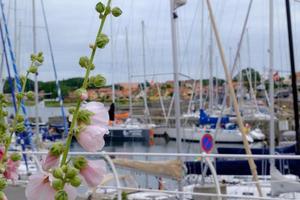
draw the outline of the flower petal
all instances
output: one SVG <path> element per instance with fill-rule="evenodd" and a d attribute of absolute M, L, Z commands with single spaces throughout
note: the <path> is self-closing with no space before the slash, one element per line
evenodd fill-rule
<path fill-rule="evenodd" d="M 102 181 L 106 173 L 105 162 L 101 160 L 97 160 L 93 161 L 89 160 L 87 166 L 84 168 L 80 170 L 80 173 L 83 177 L 85 181 L 89 187 L 95 187 L 99 185 Z"/>
<path fill-rule="evenodd" d="M 105 143 L 103 136 L 108 133 L 108 129 L 103 127 L 92 125 L 85 127 L 77 136 L 77 140 L 80 145 L 87 151 L 91 152 L 95 152 L 100 150 L 104 147 Z"/>
<path fill-rule="evenodd" d="M 90 102 L 82 105 L 82 109 L 85 109 L 95 114 L 92 116 L 91 117 L 91 124 L 94 125 L 98 125 L 107 126 L 109 121 L 109 117 L 108 112 L 104 105 L 105 104 L 103 104 L 99 102 Z"/>
<path fill-rule="evenodd" d="M 59 162 L 59 157 L 51 155 L 49 152 L 44 160 L 43 158 L 42 165 L 42 167 L 44 171 L 47 171 L 52 168 L 58 166 Z"/>
<path fill-rule="evenodd" d="M 53 200 L 56 192 L 51 186 L 50 184 L 49 177 L 48 175 L 41 173 L 37 173 L 39 174 L 35 174 L 29 177 L 29 181 L 26 188 L 25 193 L 27 199 L 34 200 Z"/>

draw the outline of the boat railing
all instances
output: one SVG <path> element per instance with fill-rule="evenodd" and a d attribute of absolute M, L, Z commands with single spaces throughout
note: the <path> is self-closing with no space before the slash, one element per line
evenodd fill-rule
<path fill-rule="evenodd" d="M 262 197 L 250 195 L 240 195 L 222 194 L 220 189 L 219 180 L 213 163 L 213 159 L 217 158 L 230 159 L 245 159 L 249 158 L 258 159 L 269 159 L 278 160 L 283 159 L 296 160 L 300 160 L 300 155 L 283 154 L 269 155 L 262 155 L 254 154 L 250 155 L 240 154 L 217 154 L 195 153 L 154 153 L 132 152 L 107 152 L 104 151 L 100 152 L 70 152 L 70 156 L 82 155 L 85 156 L 94 156 L 103 158 L 107 163 L 110 168 L 114 178 L 116 186 L 99 186 L 98 189 L 114 189 L 117 193 L 117 199 L 122 200 L 122 191 L 147 192 L 152 192 L 165 194 L 176 195 L 181 199 L 182 195 L 187 195 L 203 197 L 213 197 L 218 200 L 225 199 L 241 199 L 274 200 L 280 200 L 281 198 L 272 197 L 266 196 L 267 197 Z M 202 160 L 206 163 L 210 171 L 214 181 L 214 186 L 216 190 L 216 193 L 203 193 L 193 192 L 178 190 L 153 189 L 137 187 L 127 187 L 121 186 L 118 172 L 117 167 L 114 162 L 114 158 L 119 157 L 129 157 L 132 156 L 142 156 L 146 158 L 152 157 L 165 158 L 169 158 L 166 160 L 171 160 L 171 158 L 175 158 L 180 160 L 187 159 L 189 160 L 197 158 L 197 160 Z M 23 151 L 22 154 L 33 156 L 33 161 L 38 161 L 37 157 L 42 156 L 47 154 L 47 152 L 41 152 Z M 247 184 L 256 184 L 253 181 Z M 41 169 L 39 166 L 37 170 Z"/>

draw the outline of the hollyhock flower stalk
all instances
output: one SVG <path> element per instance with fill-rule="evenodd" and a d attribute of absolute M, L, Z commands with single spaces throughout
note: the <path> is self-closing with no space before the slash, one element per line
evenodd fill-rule
<path fill-rule="evenodd" d="M 109 12 L 104 11 L 103 13 L 100 13 L 102 17 L 101 16 L 101 21 L 99 29 L 97 34 L 96 39 L 93 46 L 91 54 L 88 61 L 86 63 L 85 61 L 86 69 L 86 70 L 82 87 L 81 88 L 81 89 L 86 90 L 89 83 L 89 77 L 91 70 L 94 68 L 93 63 L 92 65 L 94 59 L 97 48 L 97 39 L 102 33 L 103 27 L 104 29 L 104 24 L 106 20 L 107 16 L 111 13 L 108 11 Z M 74 111 L 73 116 L 70 127 L 66 143 L 65 147 L 66 147 L 64 152 L 62 158 L 60 166 L 63 166 L 66 162 L 69 150 L 73 135 L 75 131 L 75 127 L 77 120 L 80 107 L 82 100 L 80 97 L 77 101 L 77 103 Z M 106 8 L 110 8 L 111 2 L 111 0 L 108 0 L 107 3 Z"/>

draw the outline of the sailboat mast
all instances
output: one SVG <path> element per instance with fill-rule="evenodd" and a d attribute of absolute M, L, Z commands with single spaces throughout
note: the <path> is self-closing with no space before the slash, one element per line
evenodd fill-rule
<path fill-rule="evenodd" d="M 200 89 L 199 94 L 200 97 L 199 102 L 199 108 L 202 109 L 203 103 L 203 77 L 204 61 L 204 1 L 202 1 L 201 19 L 201 56 L 200 54 L 201 62 L 200 76 L 199 85 Z"/>
<path fill-rule="evenodd" d="M 142 55 L 143 59 L 143 73 L 144 77 L 143 84 L 144 96 L 145 112 L 145 118 L 148 122 L 150 116 L 147 99 L 147 91 L 146 74 L 146 62 L 145 45 L 145 25 L 144 21 L 141 22 L 142 28 L 142 49 L 143 57 Z"/>
<path fill-rule="evenodd" d="M 178 62 L 177 41 L 176 20 L 178 16 L 176 12 L 175 1 L 176 0 L 170 0 L 170 10 L 171 26 L 172 46 L 172 53 L 173 69 L 174 89 L 174 95 L 173 93 L 174 99 L 175 120 L 176 132 L 176 139 L 177 153 L 182 153 L 182 138 L 180 130 L 181 128 L 181 123 L 180 118 L 181 114 L 180 107 L 180 99 L 179 78 L 179 66 Z M 183 191 L 183 186 L 180 180 L 178 183 L 178 189 L 179 191 Z M 180 199 L 183 199 L 183 196 L 179 196 Z M 178 159 L 182 159 L 179 156 Z"/>
<path fill-rule="evenodd" d="M 115 103 L 115 88 L 114 73 L 114 48 L 113 44 L 114 46 L 113 37 L 113 30 L 112 15 L 110 18 L 110 24 L 111 40 L 110 38 L 111 44 L 111 67 L 112 71 L 111 69 L 112 73 L 111 75 L 112 77 L 112 102 Z"/>
<path fill-rule="evenodd" d="M 39 135 L 39 114 L 38 105 L 39 101 L 38 92 L 38 73 L 36 73 L 35 76 L 34 82 L 35 100 L 35 126 L 36 131 L 35 133 L 37 138 Z M 33 30 L 32 28 L 33 34 L 33 53 L 35 53 L 37 52 L 36 35 L 36 15 L 35 0 L 32 0 L 32 14 Z"/>
<path fill-rule="evenodd" d="M 286 6 L 287 24 L 288 37 L 289 47 L 289 52 L 291 68 L 292 87 L 293 97 L 294 117 L 295 122 L 296 142 L 296 152 L 299 156 L 300 152 L 300 139 L 299 120 L 299 114 L 298 101 L 297 82 L 295 67 L 294 51 L 293 42 L 293 38 L 292 27 L 291 18 L 290 1 L 288 0 L 285 1 Z"/>
<path fill-rule="evenodd" d="M 270 131 L 269 135 L 270 149 L 270 154 L 273 155 L 275 154 L 275 141 L 274 114 L 274 84 L 273 75 L 274 55 L 274 51 L 273 47 L 274 37 L 274 21 L 273 23 L 274 15 L 274 9 L 273 0 L 269 0 L 269 48 L 269 83 L 270 87 L 269 96 L 270 105 L 269 103 L 270 113 Z M 274 161 L 272 158 L 270 161 L 271 166 L 274 166 Z"/>
<path fill-rule="evenodd" d="M 213 101 L 213 41 L 212 28 L 210 28 L 210 37 L 209 54 L 209 113 L 212 113 Z"/>
<path fill-rule="evenodd" d="M 177 55 L 178 57 L 177 50 L 177 39 L 176 24 L 177 14 L 175 10 L 175 4 L 174 0 L 170 0 L 171 13 L 171 23 L 172 43 L 172 49 L 173 69 L 174 89 L 174 102 L 176 131 L 176 135 L 177 153 L 181 153 L 182 151 L 181 141 L 182 139 L 180 131 L 181 124 L 180 119 L 180 114 L 181 116 L 180 109 L 180 100 L 179 81 L 178 60 Z"/>
<path fill-rule="evenodd" d="M 132 117 L 132 96 L 131 75 L 131 70 L 129 58 L 129 45 L 128 34 L 128 30 L 126 26 L 125 30 L 126 36 L 126 56 L 127 60 L 128 74 L 128 85 L 129 95 L 128 93 L 129 97 L 129 116 Z"/>

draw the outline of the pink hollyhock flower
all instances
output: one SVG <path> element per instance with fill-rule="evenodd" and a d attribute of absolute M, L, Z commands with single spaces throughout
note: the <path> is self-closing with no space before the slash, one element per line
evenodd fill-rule
<path fill-rule="evenodd" d="M 90 103 L 83 104 L 81 107 L 81 108 L 89 111 L 95 114 L 92 116 L 91 117 L 91 125 L 98 125 L 107 126 L 109 121 L 109 117 L 107 109 L 103 106 L 105 105 L 99 102 L 88 102 Z"/>
<path fill-rule="evenodd" d="M 44 171 L 47 171 L 52 168 L 58 166 L 59 162 L 59 156 L 52 155 L 51 152 L 48 152 L 48 153 L 45 159 L 43 159 L 42 163 L 42 167 Z"/>
<path fill-rule="evenodd" d="M 5 172 L 4 170 L 4 174 L 3 174 L 6 179 L 10 179 L 13 180 L 13 181 L 18 179 L 18 169 L 20 165 L 20 161 L 14 161 L 10 159 L 7 162 Z"/>
<path fill-rule="evenodd" d="M 82 169 L 81 168 L 79 173 L 82 175 L 85 181 L 89 187 L 95 187 L 99 185 L 102 181 L 106 172 L 105 166 L 105 162 L 101 160 L 97 160 L 91 161 L 93 160 L 88 160 L 86 166 L 85 165 Z"/>
<path fill-rule="evenodd" d="M 29 181 L 26 188 L 25 193 L 27 199 L 34 200 L 54 200 L 56 190 L 53 189 L 51 185 L 51 177 L 47 174 L 42 173 L 38 173 L 29 177 Z M 66 184 L 64 190 L 67 192 L 68 196 L 68 200 L 75 200 L 77 195 L 76 189 L 74 187 L 67 185 Z"/>
<path fill-rule="evenodd" d="M 0 160 L 2 160 L 4 155 L 5 149 L 4 147 L 0 147 Z"/>
<path fill-rule="evenodd" d="M 87 126 L 80 131 L 76 137 L 79 144 L 87 151 L 91 152 L 95 152 L 100 150 L 104 147 L 105 143 L 103 136 L 108 133 L 108 129 L 105 127 L 98 126 L 94 125 L 90 125 L 88 126 Z"/>

